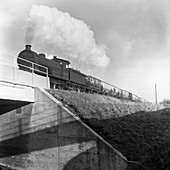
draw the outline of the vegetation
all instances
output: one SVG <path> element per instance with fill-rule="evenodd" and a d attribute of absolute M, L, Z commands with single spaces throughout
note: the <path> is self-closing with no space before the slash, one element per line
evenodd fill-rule
<path fill-rule="evenodd" d="M 107 96 L 93 95 L 89 94 L 72 92 L 62 91 L 49 91 L 52 95 L 61 101 L 68 107 L 77 115 L 88 125 L 95 131 L 116 148 L 124 155 L 128 158 L 128 160 L 140 162 L 140 167 L 135 169 L 154 170 L 166 170 L 170 169 L 170 147 L 169 143 L 170 139 L 170 110 L 168 109 L 160 111 L 151 111 L 154 107 L 149 104 L 144 104 L 131 102 L 127 101 L 123 101 L 113 98 Z"/>
<path fill-rule="evenodd" d="M 75 91 L 53 90 L 48 90 L 53 96 L 62 102 L 66 106 L 70 108 L 76 114 L 80 117 L 83 118 L 89 118 L 106 119 L 116 117 L 124 116 L 133 113 L 140 111 L 145 111 L 152 110 L 155 108 L 150 104 L 146 103 L 146 104 L 128 101 L 129 100 L 121 100 L 108 96 L 94 94 L 80 93 L 79 93 Z"/>
<path fill-rule="evenodd" d="M 122 117 L 102 120 L 92 119 L 83 119 L 87 124 L 104 138 L 111 144 L 126 156 L 128 160 L 139 161 L 142 165 L 142 169 L 164 170 L 170 167 L 170 147 L 169 143 L 170 139 L 170 111 L 164 111 L 162 112 L 153 112 L 149 113 L 143 112 L 136 113 Z"/>

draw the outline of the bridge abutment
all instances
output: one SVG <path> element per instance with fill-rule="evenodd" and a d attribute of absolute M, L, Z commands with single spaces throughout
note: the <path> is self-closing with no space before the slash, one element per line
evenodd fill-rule
<path fill-rule="evenodd" d="M 16 169 L 40 169 L 44 170 L 55 169 L 61 170 L 88 169 L 98 170 L 101 169 L 108 170 L 112 169 L 117 170 L 125 170 L 127 166 L 127 160 L 120 152 L 115 149 L 71 112 L 61 103 L 47 92 L 45 90 L 36 88 L 35 91 L 35 100 L 34 102 L 20 108 L 7 113 L 0 116 L 0 162 Z"/>

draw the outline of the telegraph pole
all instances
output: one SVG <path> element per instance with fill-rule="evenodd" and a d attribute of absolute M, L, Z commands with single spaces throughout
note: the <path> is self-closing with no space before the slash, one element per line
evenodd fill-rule
<path fill-rule="evenodd" d="M 155 104 L 157 104 L 157 84 L 155 84 Z"/>

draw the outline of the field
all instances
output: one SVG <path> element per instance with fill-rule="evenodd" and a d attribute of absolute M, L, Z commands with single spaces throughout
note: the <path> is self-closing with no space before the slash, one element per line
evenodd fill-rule
<path fill-rule="evenodd" d="M 139 163 L 135 169 L 162 170 L 167 170 L 170 166 L 170 147 L 169 143 L 170 139 L 170 109 L 166 109 L 158 111 L 153 105 L 149 104 L 131 102 L 129 101 L 116 99 L 108 96 L 94 95 L 90 94 L 56 90 L 51 90 L 50 92 L 54 97 L 63 102 L 64 105 L 69 108 L 72 112 L 78 116 L 89 126 L 117 149 L 131 161 L 136 161 Z"/>

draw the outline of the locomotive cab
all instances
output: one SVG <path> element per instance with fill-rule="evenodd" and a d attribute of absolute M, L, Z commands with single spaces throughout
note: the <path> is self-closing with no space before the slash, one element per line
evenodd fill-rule
<path fill-rule="evenodd" d="M 56 57 L 58 56 L 54 56 L 52 60 L 53 61 L 59 64 L 60 64 L 60 67 L 61 65 L 63 69 L 65 69 L 69 68 L 70 62 L 67 60 L 62 59 L 58 58 Z"/>
<path fill-rule="evenodd" d="M 55 56 L 54 55 L 53 59 L 50 59 L 57 64 L 58 66 L 59 64 L 60 69 L 60 73 L 61 77 L 68 77 L 68 70 L 70 62 L 67 60 L 62 59 L 58 58 Z"/>

